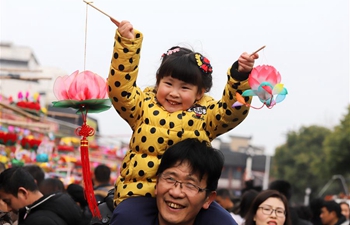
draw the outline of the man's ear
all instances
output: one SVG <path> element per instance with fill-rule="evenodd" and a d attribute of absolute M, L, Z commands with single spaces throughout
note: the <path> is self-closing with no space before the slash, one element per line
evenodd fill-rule
<path fill-rule="evenodd" d="M 157 191 L 159 180 L 159 176 L 158 174 L 155 188 L 155 195 L 157 195 Z"/>
<path fill-rule="evenodd" d="M 335 211 L 332 211 L 328 214 L 332 214 L 330 215 L 334 218 L 338 218 L 338 217 Z"/>
<path fill-rule="evenodd" d="M 204 209 L 208 209 L 210 205 L 216 198 L 216 191 L 212 191 L 206 198 L 206 199 L 202 207 Z"/>
<path fill-rule="evenodd" d="M 29 197 L 28 196 L 29 192 L 23 187 L 19 187 L 18 190 L 17 194 L 17 198 L 19 198 L 25 200 Z"/>

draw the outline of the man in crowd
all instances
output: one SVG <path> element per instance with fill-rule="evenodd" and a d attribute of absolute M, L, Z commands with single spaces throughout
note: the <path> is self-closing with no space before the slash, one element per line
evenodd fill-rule
<path fill-rule="evenodd" d="M 30 173 L 35 180 L 36 183 L 39 188 L 40 186 L 40 185 L 45 178 L 45 173 L 43 169 L 39 166 L 35 164 L 27 164 L 29 165 L 24 165 L 23 168 Z"/>
<path fill-rule="evenodd" d="M 331 201 L 325 201 L 321 209 L 321 212 L 320 217 L 323 225 L 349 225 L 345 218 L 342 214 L 341 212 L 341 208 L 339 204 L 333 200 L 329 200 Z"/>
<path fill-rule="evenodd" d="M 113 189 L 115 187 L 114 186 L 110 184 L 110 178 L 111 170 L 108 166 L 101 164 L 95 168 L 94 173 L 93 181 L 94 185 L 94 192 L 97 202 L 102 202 L 107 195 L 109 190 Z"/>
<path fill-rule="evenodd" d="M 228 189 L 224 188 L 222 188 L 217 190 L 216 202 L 219 204 L 228 211 L 231 212 L 232 212 L 234 205 L 231 195 Z"/>
<path fill-rule="evenodd" d="M 14 167 L 7 169 L 0 174 L 0 199 L 7 204 L 8 211 L 19 212 L 18 221 L 19 224 L 34 225 L 46 225 L 50 224 L 63 225 L 74 225 L 79 224 L 81 217 L 81 213 L 77 205 L 68 194 L 58 193 L 45 196 L 40 192 L 33 176 L 23 167 Z"/>

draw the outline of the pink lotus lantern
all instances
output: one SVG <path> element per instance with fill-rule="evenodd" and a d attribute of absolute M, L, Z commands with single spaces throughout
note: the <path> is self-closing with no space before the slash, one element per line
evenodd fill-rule
<path fill-rule="evenodd" d="M 59 101 L 53 102 L 53 106 L 66 108 L 70 107 L 75 109 L 82 114 L 83 122 L 82 126 L 76 129 L 76 134 L 82 137 L 80 145 L 83 176 L 85 187 L 85 195 L 89 205 L 90 210 L 93 216 L 101 217 L 94 194 L 93 189 L 90 171 L 90 166 L 87 137 L 94 136 L 95 130 L 86 124 L 87 113 L 101 112 L 107 110 L 111 107 L 111 102 L 107 97 L 107 85 L 105 80 L 95 73 L 86 70 L 82 72 L 76 71 L 72 74 L 68 76 L 58 77 L 54 84 L 54 93 Z"/>
<path fill-rule="evenodd" d="M 77 109 L 79 111 L 87 111 L 87 110 L 91 113 L 97 112 L 101 112 L 107 110 L 111 107 L 111 103 L 108 98 L 107 87 L 106 81 L 98 75 L 90 71 L 86 71 L 80 72 L 80 74 L 78 70 L 72 74 L 57 78 L 54 84 L 54 93 L 56 97 L 59 101 L 52 103 L 56 107 L 69 107 Z"/>
<path fill-rule="evenodd" d="M 241 106 L 243 105 L 257 109 L 261 109 L 265 104 L 267 108 L 271 109 L 275 105 L 280 102 L 284 100 L 287 94 L 287 90 L 281 82 L 280 84 L 281 78 L 280 74 L 273 66 L 265 65 L 261 65 L 263 66 L 258 66 L 253 69 L 248 79 L 248 82 L 252 89 L 245 90 L 242 94 L 236 93 L 236 97 L 237 101 L 231 106 L 234 107 Z M 264 104 L 259 108 L 254 107 L 247 103 L 244 98 L 246 96 L 258 96 L 259 100 Z"/>

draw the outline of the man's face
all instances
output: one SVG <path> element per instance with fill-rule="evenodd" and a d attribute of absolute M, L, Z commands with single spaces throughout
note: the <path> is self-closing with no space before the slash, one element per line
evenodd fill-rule
<path fill-rule="evenodd" d="M 193 224 L 194 220 L 201 208 L 207 209 L 211 203 L 215 198 L 216 193 L 214 191 L 207 197 L 205 191 L 199 192 L 197 188 L 196 191 L 189 191 L 188 186 L 194 185 L 202 188 L 206 188 L 206 182 L 207 180 L 206 175 L 200 182 L 198 174 L 191 174 L 191 167 L 185 162 L 170 168 L 166 169 L 158 179 L 155 192 L 157 204 L 159 212 L 158 216 L 160 225 L 181 224 L 185 225 L 189 224 Z M 173 184 L 167 182 L 164 178 L 181 182 Z"/>
<path fill-rule="evenodd" d="M 0 213 L 3 212 L 8 212 L 9 210 L 7 204 L 0 199 Z"/>
<path fill-rule="evenodd" d="M 24 199 L 24 194 L 20 192 L 18 192 L 18 196 L 16 198 L 14 195 L 7 193 L 3 192 L 5 191 L 0 190 L 0 198 L 7 206 L 8 211 L 12 211 L 16 213 L 17 213 L 19 209 L 25 207 L 26 205 Z"/>
<path fill-rule="evenodd" d="M 221 196 L 216 196 L 216 202 L 221 205 L 224 209 L 229 210 L 231 210 L 233 208 L 233 204 L 232 201 L 228 198 L 224 198 Z"/>
<path fill-rule="evenodd" d="M 326 207 L 322 207 L 321 210 L 321 212 L 320 217 L 323 225 L 333 225 L 335 220 L 336 223 L 337 221 L 336 213 L 334 211 L 330 212 L 329 212 Z"/>

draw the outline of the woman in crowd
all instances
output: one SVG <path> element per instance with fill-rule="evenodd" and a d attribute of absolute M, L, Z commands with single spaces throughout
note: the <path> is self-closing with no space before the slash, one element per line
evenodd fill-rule
<path fill-rule="evenodd" d="M 248 212 L 245 217 L 245 225 L 264 225 L 272 223 L 278 225 L 291 225 L 289 209 L 287 200 L 284 195 L 280 194 L 278 191 L 272 190 L 266 190 L 259 193 L 254 200 Z"/>

